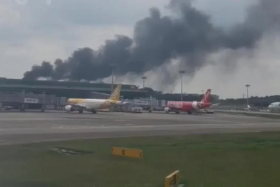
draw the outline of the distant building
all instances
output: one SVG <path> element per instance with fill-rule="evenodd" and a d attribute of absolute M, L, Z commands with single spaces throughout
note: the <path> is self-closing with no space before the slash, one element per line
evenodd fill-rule
<path fill-rule="evenodd" d="M 46 80 L 30 80 L 14 79 L 0 78 L 0 92 L 11 93 L 17 93 L 21 92 L 39 94 L 45 93 L 51 95 L 55 95 L 59 97 L 64 97 L 87 98 L 107 98 L 111 93 L 111 84 L 108 84 L 97 81 L 98 82 L 86 81 L 72 81 L 66 80 L 60 81 Z M 171 93 L 163 94 L 150 88 L 140 89 L 135 85 L 124 84 L 122 85 L 121 94 L 124 99 L 146 98 L 152 96 L 159 100 L 167 100 L 179 101 L 181 98 L 181 93 Z M 188 94 L 184 93 L 183 96 L 183 101 L 195 101 L 201 100 L 203 94 L 198 94 L 194 93 Z M 219 96 L 211 94 L 210 101 L 218 100 Z"/>
<path fill-rule="evenodd" d="M 0 92 L 31 92 L 37 94 L 44 92 L 47 94 L 52 94 L 61 97 L 71 97 L 84 98 L 91 97 L 92 92 L 98 92 L 107 94 L 111 94 L 111 84 L 99 83 L 82 82 L 64 81 L 60 81 L 40 80 L 34 81 L 18 79 L 12 79 L 0 78 Z M 145 97 L 147 96 L 147 92 L 144 90 L 140 90 L 134 85 L 129 85 L 125 84 L 127 85 L 122 85 L 121 94 L 124 98 Z"/>

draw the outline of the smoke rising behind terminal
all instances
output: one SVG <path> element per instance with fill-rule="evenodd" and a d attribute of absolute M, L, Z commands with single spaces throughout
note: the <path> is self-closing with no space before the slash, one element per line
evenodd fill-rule
<path fill-rule="evenodd" d="M 237 50 L 245 48 L 249 50 L 254 49 L 258 41 L 266 35 L 278 35 L 280 28 L 280 0 L 259 0 L 252 6 L 248 8 L 245 20 L 241 23 L 236 25 L 232 25 L 230 29 L 225 30 L 213 25 L 209 16 L 193 7 L 190 1 L 180 0 L 171 0 L 168 7 L 172 12 L 174 16 L 162 16 L 160 11 L 156 8 L 151 8 L 149 16 L 136 22 L 132 38 L 122 35 L 116 35 L 115 40 L 107 40 L 104 45 L 97 50 L 86 48 L 76 49 L 68 59 L 58 59 L 53 63 L 43 61 L 41 65 L 34 65 L 31 70 L 24 73 L 23 79 L 30 80 L 36 80 L 42 77 L 51 78 L 54 80 L 66 79 L 75 80 L 97 80 L 105 78 L 111 75 L 112 71 L 112 64 L 114 64 L 115 70 L 115 74 L 119 75 L 134 74 L 142 76 L 145 72 L 158 69 L 161 67 L 164 74 L 164 78 L 159 80 L 159 84 L 163 82 L 172 84 L 176 81 L 179 75 L 177 69 L 182 69 L 186 70 L 186 75 L 192 76 L 203 67 L 212 62 L 207 59 L 209 55 L 225 49 Z M 228 56 L 229 60 L 221 63 L 226 66 L 233 67 L 236 57 Z M 173 63 L 175 71 L 170 71 L 166 66 Z"/>

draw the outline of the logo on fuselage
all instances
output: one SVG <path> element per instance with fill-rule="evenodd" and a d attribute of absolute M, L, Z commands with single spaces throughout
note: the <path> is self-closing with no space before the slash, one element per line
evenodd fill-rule
<path fill-rule="evenodd" d="M 183 104 L 182 102 L 168 102 L 168 107 L 181 108 L 182 108 Z"/>

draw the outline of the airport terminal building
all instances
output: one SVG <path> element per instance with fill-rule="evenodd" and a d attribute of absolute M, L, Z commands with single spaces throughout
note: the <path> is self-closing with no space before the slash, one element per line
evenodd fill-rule
<path fill-rule="evenodd" d="M 60 81 L 35 81 L 16 79 L 12 79 L 0 78 L 0 92 L 11 93 L 29 93 L 40 94 L 44 93 L 48 95 L 55 95 L 59 97 L 86 98 L 92 98 L 92 92 L 98 92 L 107 94 L 111 94 L 111 84 L 99 83 L 82 82 Z M 148 92 L 144 90 L 140 90 L 137 86 L 133 85 L 122 85 L 121 94 L 124 98 L 131 99 L 137 97 L 146 97 Z"/>
<path fill-rule="evenodd" d="M 40 109 L 44 110 L 50 108 L 57 109 L 66 105 L 67 98 L 95 98 L 104 99 L 108 98 L 111 93 L 112 85 L 103 83 L 78 82 L 64 81 L 54 81 L 40 80 L 42 81 L 30 80 L 14 79 L 0 78 L 0 102 L 1 106 L 13 106 L 13 107 L 21 110 L 30 109 Z M 181 98 L 180 94 L 164 94 L 154 91 L 150 88 L 140 89 L 134 85 L 122 84 L 121 97 L 123 101 L 130 102 L 135 106 L 148 107 L 152 106 L 156 108 L 165 106 L 166 100 L 172 100 L 177 101 Z M 199 94 L 183 94 L 183 100 L 188 101 L 200 100 L 203 96 Z"/>
<path fill-rule="evenodd" d="M 60 81 L 44 81 L 46 80 L 38 81 L 34 80 L 34 81 L 18 79 L 14 79 L 0 78 L 0 107 L 7 106 L 24 111 L 26 109 L 42 109 L 42 111 L 48 108 L 57 109 L 65 105 L 68 98 L 100 98 L 104 97 L 108 98 L 107 95 L 111 93 L 111 84 L 98 83 L 82 82 Z M 147 91 L 138 89 L 135 85 L 122 85 L 121 94 L 123 99 L 131 99 L 137 97 L 147 97 Z M 104 94 L 102 97 L 102 93 Z"/>

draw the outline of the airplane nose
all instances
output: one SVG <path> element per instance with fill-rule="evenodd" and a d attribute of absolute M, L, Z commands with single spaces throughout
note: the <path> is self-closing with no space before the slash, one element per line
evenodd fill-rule
<path fill-rule="evenodd" d="M 268 108 L 271 108 L 272 106 L 273 105 L 269 105 Z"/>
<path fill-rule="evenodd" d="M 274 108 L 275 107 L 271 104 L 267 107 L 270 109 Z"/>

